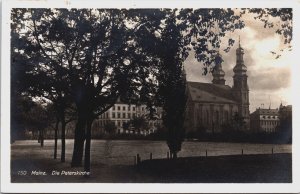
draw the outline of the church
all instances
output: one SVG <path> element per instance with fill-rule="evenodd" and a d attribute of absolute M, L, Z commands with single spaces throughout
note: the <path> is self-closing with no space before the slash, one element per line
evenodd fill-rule
<path fill-rule="evenodd" d="M 225 72 L 223 71 L 221 62 L 216 63 L 212 73 L 213 77 L 212 83 L 192 82 L 187 82 L 187 106 L 184 125 L 186 132 L 195 132 L 218 133 L 224 131 L 226 126 L 233 126 L 238 119 L 242 121 L 243 124 L 238 127 L 238 130 L 243 130 L 245 131 L 250 130 L 249 91 L 247 80 L 247 68 L 244 63 L 243 57 L 244 51 L 239 42 L 239 46 L 236 50 L 236 64 L 233 70 L 234 74 L 233 79 L 233 86 L 231 87 L 225 84 Z"/>

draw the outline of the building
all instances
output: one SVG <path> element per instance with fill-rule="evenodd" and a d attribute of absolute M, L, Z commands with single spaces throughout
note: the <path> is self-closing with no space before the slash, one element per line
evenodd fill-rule
<path fill-rule="evenodd" d="M 280 104 L 279 111 L 280 120 L 291 120 L 292 118 L 292 105 L 282 106 L 284 105 Z"/>
<path fill-rule="evenodd" d="M 270 109 L 257 108 L 250 116 L 250 122 L 251 130 L 254 132 L 264 132 L 269 133 L 276 132 L 277 129 L 280 124 L 279 110 L 277 109 Z"/>
<path fill-rule="evenodd" d="M 187 107 L 185 121 L 185 128 L 187 132 L 194 132 L 199 131 L 211 133 L 220 132 L 225 129 L 224 125 L 232 125 L 237 116 L 243 120 L 243 124 L 239 125 L 239 130 L 244 130 L 248 131 L 250 128 L 249 105 L 249 90 L 247 82 L 247 67 L 245 66 L 243 58 L 244 51 L 239 42 L 239 46 L 236 50 L 236 64 L 233 69 L 234 73 L 233 80 L 233 86 L 231 87 L 225 84 L 225 78 L 224 80 L 225 73 L 222 69 L 222 60 L 215 60 L 219 63 L 216 63 L 212 74 L 213 78 L 212 83 L 191 82 L 187 82 L 187 96 L 188 94 Z M 220 58 L 220 55 L 216 56 Z"/>
<path fill-rule="evenodd" d="M 278 127 L 278 131 L 281 135 L 281 140 L 285 143 L 292 143 L 292 119 L 292 105 L 282 106 L 282 103 L 279 108 L 279 110 L 280 126 Z"/>
<path fill-rule="evenodd" d="M 101 131 L 103 132 L 104 126 L 110 122 L 114 123 L 116 127 L 116 133 L 138 133 L 133 128 L 126 130 L 123 129 L 124 124 L 136 117 L 142 117 L 146 118 L 149 126 L 148 130 L 143 129 L 140 133 L 144 135 L 151 134 L 149 133 L 154 133 L 159 125 L 161 125 L 162 110 L 160 107 L 156 108 L 156 118 L 157 119 L 153 120 L 148 119 L 149 113 L 149 112 L 146 105 L 139 105 L 139 106 L 132 104 L 133 105 L 126 104 L 118 100 L 111 108 L 101 115 L 99 117 L 94 123 L 96 130 Z"/>
<path fill-rule="evenodd" d="M 292 123 L 292 105 L 283 106 L 281 103 L 278 109 L 267 109 L 259 108 L 254 111 L 250 116 L 250 122 L 251 130 L 255 132 L 262 132 L 271 133 L 276 132 L 281 128 L 286 128 L 291 127 Z"/>

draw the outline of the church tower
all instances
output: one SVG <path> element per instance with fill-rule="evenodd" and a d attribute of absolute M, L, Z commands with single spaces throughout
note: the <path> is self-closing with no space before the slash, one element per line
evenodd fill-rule
<path fill-rule="evenodd" d="M 222 59 L 220 54 L 218 53 L 215 59 L 215 66 L 212 73 L 213 77 L 212 83 L 214 84 L 218 84 L 225 85 L 225 78 L 224 80 L 225 73 L 222 69 Z"/>
<path fill-rule="evenodd" d="M 239 116 L 243 117 L 245 122 L 246 122 L 245 128 L 248 130 L 250 127 L 250 120 L 249 113 L 250 115 L 249 108 L 249 88 L 247 82 L 247 77 L 248 77 L 246 73 L 247 72 L 247 68 L 244 63 L 243 57 L 244 53 L 244 49 L 242 48 L 240 44 L 240 39 L 239 41 L 239 46 L 236 51 L 236 64 L 233 70 L 234 71 L 233 82 L 234 80 L 233 87 L 233 93 L 236 99 L 234 100 L 238 101 L 239 105 L 238 112 Z"/>

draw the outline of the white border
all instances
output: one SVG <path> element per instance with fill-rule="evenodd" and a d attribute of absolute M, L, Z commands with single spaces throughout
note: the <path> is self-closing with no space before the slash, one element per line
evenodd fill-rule
<path fill-rule="evenodd" d="M 33 193 L 37 192 L 42 193 L 46 192 L 57 193 L 71 192 L 76 193 L 120 193 L 124 192 L 141 193 L 222 193 L 228 192 L 233 193 L 296 193 L 300 192 L 300 171 L 299 150 L 300 128 L 300 123 L 296 117 L 300 115 L 299 104 L 300 94 L 298 86 L 300 82 L 300 64 L 296 64 L 299 60 L 296 53 L 300 53 L 300 41 L 299 39 L 300 33 L 300 28 L 299 24 L 300 18 L 300 1 L 294 0 L 260 0 L 255 1 L 237 0 L 211 0 L 207 1 L 185 0 L 127 0 L 107 0 L 103 1 L 71 0 L 3 0 L 2 13 L 1 21 L 2 25 L 1 44 L 1 115 L 1 192 L 28 193 Z M 29 7 L 33 8 L 50 7 L 60 7 L 69 8 L 73 7 L 90 8 L 98 7 L 107 8 L 154 8 L 158 7 L 173 8 L 188 8 L 192 7 L 213 8 L 225 7 L 240 8 L 246 8 L 262 7 L 267 8 L 292 7 L 294 16 L 294 32 L 293 43 L 299 43 L 294 45 L 293 52 L 293 58 L 295 63 L 292 67 L 293 111 L 293 183 L 289 184 L 111 184 L 89 183 L 63 183 L 55 184 L 51 183 L 45 184 L 37 184 L 33 183 L 29 184 L 10 183 L 10 125 L 9 121 L 10 99 L 10 41 L 10 11 L 12 7 Z"/>

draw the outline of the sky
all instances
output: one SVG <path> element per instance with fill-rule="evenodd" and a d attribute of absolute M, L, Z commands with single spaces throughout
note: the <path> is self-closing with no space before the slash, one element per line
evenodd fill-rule
<path fill-rule="evenodd" d="M 250 101 L 250 111 L 251 113 L 260 107 L 263 108 L 278 108 L 281 102 L 285 105 L 291 104 L 292 97 L 291 90 L 291 76 L 292 52 L 285 50 L 280 53 L 282 55 L 276 60 L 276 55 L 272 55 L 271 51 L 280 51 L 283 47 L 283 38 L 279 35 L 275 33 L 275 29 L 264 28 L 262 22 L 254 19 L 252 15 L 247 15 L 243 17 L 245 23 L 245 27 L 232 33 L 227 33 L 226 38 L 231 37 L 236 40 L 234 45 L 228 53 L 222 52 L 222 48 L 220 51 L 224 61 L 222 65 L 225 75 L 226 85 L 233 86 L 233 68 L 236 63 L 236 49 L 238 46 L 238 38 L 240 35 L 241 45 L 245 49 L 244 60 L 247 70 Z M 212 79 L 211 74 L 203 75 L 202 64 L 195 59 L 192 52 L 184 63 L 188 81 L 195 81 L 211 83 Z"/>

